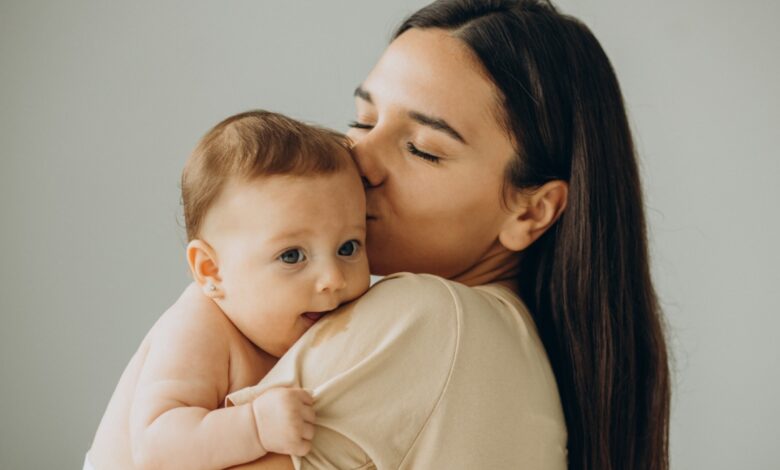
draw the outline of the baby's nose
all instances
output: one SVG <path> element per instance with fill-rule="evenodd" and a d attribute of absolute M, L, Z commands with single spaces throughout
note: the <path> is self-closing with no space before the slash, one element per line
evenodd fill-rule
<path fill-rule="evenodd" d="M 346 288 L 346 280 L 344 275 L 339 267 L 333 263 L 332 263 L 324 268 L 317 281 L 317 292 L 336 292 L 345 288 Z"/>

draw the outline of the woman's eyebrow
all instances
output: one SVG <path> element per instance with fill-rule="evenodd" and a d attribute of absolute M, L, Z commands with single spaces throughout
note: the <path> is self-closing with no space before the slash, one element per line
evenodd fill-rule
<path fill-rule="evenodd" d="M 427 115 L 414 111 L 410 111 L 408 114 L 410 118 L 419 123 L 445 133 L 462 143 L 468 145 L 463 136 L 443 119 Z"/>
<path fill-rule="evenodd" d="M 359 85 L 360 86 L 357 86 L 354 92 L 354 96 L 360 98 L 369 103 L 373 104 L 373 101 L 371 96 L 370 93 L 363 88 Z"/>
<path fill-rule="evenodd" d="M 445 133 L 462 143 L 468 145 L 462 135 L 443 119 L 414 111 L 410 111 L 408 115 L 411 119 L 423 125 L 430 127 L 435 130 L 444 132 Z M 360 85 L 354 90 L 354 96 L 359 98 L 373 105 L 373 100 L 371 94 Z"/>

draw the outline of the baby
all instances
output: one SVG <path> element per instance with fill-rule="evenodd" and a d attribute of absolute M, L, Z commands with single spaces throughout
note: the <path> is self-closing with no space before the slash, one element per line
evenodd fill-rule
<path fill-rule="evenodd" d="M 365 198 L 361 181 L 342 136 L 270 112 L 254 111 L 230 117 L 207 132 L 188 161 L 182 174 L 182 197 L 188 240 L 186 256 L 194 281 L 152 327 L 122 375 L 98 429 L 84 467 L 101 469 L 154 468 L 218 469 L 253 461 L 269 452 L 303 455 L 309 451 L 315 417 L 310 393 L 298 388 L 273 388 L 246 405 L 224 408 L 225 396 L 232 392 L 257 383 L 289 347 L 326 313 L 366 292 L 370 280 L 365 248 Z M 219 306 L 220 314 L 197 313 L 203 309 L 187 308 L 205 295 Z"/>

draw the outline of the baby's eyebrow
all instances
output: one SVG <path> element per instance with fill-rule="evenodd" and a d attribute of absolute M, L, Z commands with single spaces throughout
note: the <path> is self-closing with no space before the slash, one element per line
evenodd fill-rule
<path fill-rule="evenodd" d="M 301 229 L 299 230 L 294 230 L 277 234 L 272 237 L 268 240 L 269 243 L 292 238 L 298 237 L 302 235 L 306 235 L 312 233 L 312 231 L 308 229 Z"/>

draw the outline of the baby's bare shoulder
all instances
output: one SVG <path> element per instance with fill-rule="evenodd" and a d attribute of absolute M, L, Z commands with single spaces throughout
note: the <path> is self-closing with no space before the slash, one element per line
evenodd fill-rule
<path fill-rule="evenodd" d="M 231 346 L 235 341 L 232 330 L 235 329 L 219 307 L 210 299 L 199 292 L 193 292 L 189 286 L 182 295 L 163 314 L 151 330 L 147 338 L 152 349 L 163 349 L 172 353 L 185 354 L 189 356 L 205 357 L 212 355 L 219 357 L 230 352 Z"/>
<path fill-rule="evenodd" d="M 146 341 L 148 350 L 139 371 L 136 400 L 145 400 L 152 404 L 159 403 L 160 396 L 169 401 L 173 396 L 178 403 L 214 409 L 219 407 L 231 384 L 230 372 L 236 340 L 231 332 L 232 325 L 218 306 L 204 296 L 205 302 L 184 294 L 183 295 L 164 312 L 147 336 Z"/>

